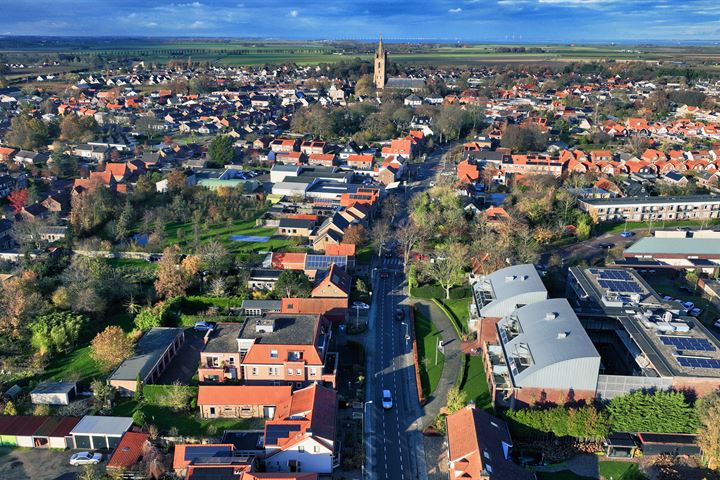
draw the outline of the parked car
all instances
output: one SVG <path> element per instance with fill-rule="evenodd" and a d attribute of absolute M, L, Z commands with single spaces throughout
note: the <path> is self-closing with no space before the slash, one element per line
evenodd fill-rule
<path fill-rule="evenodd" d="M 615 246 L 614 245 L 613 243 L 606 242 L 602 242 L 604 243 L 599 243 L 598 245 L 600 248 L 609 249 Z"/>
<path fill-rule="evenodd" d="M 366 310 L 370 308 L 371 307 L 367 304 L 363 302 L 359 301 L 355 301 L 354 303 L 353 301 L 352 308 L 354 308 L 364 310 Z"/>
<path fill-rule="evenodd" d="M 402 307 L 399 307 L 395 309 L 395 319 L 399 321 L 403 320 L 405 315 L 404 311 Z"/>
<path fill-rule="evenodd" d="M 720 319 L 718 319 L 714 322 L 714 326 L 718 328 L 720 328 Z"/>
<path fill-rule="evenodd" d="M 389 278 L 389 272 L 387 271 L 381 271 L 380 276 L 380 277 L 384 279 Z"/>
<path fill-rule="evenodd" d="M 69 462 L 73 466 L 93 464 L 99 464 L 102 459 L 102 453 L 83 452 L 79 452 L 72 455 Z"/>
<path fill-rule="evenodd" d="M 382 395 L 382 405 L 385 410 L 388 410 L 392 408 L 393 404 L 391 392 L 388 390 L 383 390 Z"/>
<path fill-rule="evenodd" d="M 691 313 L 689 314 L 696 317 L 699 316 L 702 312 L 702 310 L 703 309 L 695 307 L 697 308 L 692 308 L 689 313 Z"/>
<path fill-rule="evenodd" d="M 634 232 L 630 231 L 624 231 L 619 235 L 623 238 L 629 238 L 634 236 L 635 234 Z"/>
<path fill-rule="evenodd" d="M 199 321 L 194 324 L 194 327 L 193 327 L 195 331 L 203 331 L 214 330 L 214 326 L 212 323 L 204 321 Z"/>
<path fill-rule="evenodd" d="M 667 302 L 675 300 L 673 298 L 673 297 L 666 295 L 662 297 L 664 301 L 668 301 Z"/>
<path fill-rule="evenodd" d="M 688 309 L 693 309 L 694 307 L 694 303 L 690 301 L 687 301 L 682 303 L 683 306 Z"/>

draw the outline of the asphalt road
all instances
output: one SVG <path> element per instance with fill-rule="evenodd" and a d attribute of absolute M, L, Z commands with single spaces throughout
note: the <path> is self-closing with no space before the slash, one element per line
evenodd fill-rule
<path fill-rule="evenodd" d="M 409 330 L 409 311 L 403 304 L 408 299 L 401 258 L 374 258 L 372 274 L 373 299 L 369 316 L 370 340 L 368 345 L 369 373 L 365 407 L 365 441 L 366 461 L 364 478 L 384 480 L 427 479 L 427 473 L 419 419 L 422 413 L 418 400 L 412 349 L 408 336 Z M 438 149 L 425 163 L 412 165 L 410 175 L 413 186 L 398 190 L 395 194 L 400 196 L 404 203 L 396 218 L 407 216 L 406 203 L 413 194 L 428 188 L 436 173 L 439 159 L 446 149 Z M 382 405 L 382 390 L 390 390 L 393 402 L 392 408 L 384 409 Z M 399 307 L 404 313 L 402 320 L 394 318 Z"/>

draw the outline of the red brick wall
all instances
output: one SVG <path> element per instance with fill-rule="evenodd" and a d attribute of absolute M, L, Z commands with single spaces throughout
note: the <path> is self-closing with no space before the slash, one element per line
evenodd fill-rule
<path fill-rule="evenodd" d="M 547 403 L 561 405 L 568 403 L 584 401 L 586 403 L 592 402 L 595 397 L 595 391 L 559 389 L 529 388 L 523 388 L 515 390 L 515 408 L 527 406 L 531 406 L 537 403 Z"/>

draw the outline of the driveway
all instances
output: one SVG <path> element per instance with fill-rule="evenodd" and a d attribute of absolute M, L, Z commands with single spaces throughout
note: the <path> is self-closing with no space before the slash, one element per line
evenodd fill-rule
<path fill-rule="evenodd" d="M 14 449 L 7 447 L 0 447 L 0 479 L 7 480 L 73 480 L 77 477 L 77 473 L 81 471 L 81 467 L 73 467 L 68 464 L 69 458 L 72 453 L 70 450 L 61 451 L 45 449 Z"/>
<path fill-rule="evenodd" d="M 159 384 L 164 384 L 169 385 L 178 380 L 182 385 L 187 385 L 191 383 L 192 379 L 197 372 L 200 360 L 200 353 L 204 345 L 203 339 L 205 332 L 197 332 L 191 328 L 185 329 L 185 341 L 183 345 L 177 353 L 157 382 Z"/>

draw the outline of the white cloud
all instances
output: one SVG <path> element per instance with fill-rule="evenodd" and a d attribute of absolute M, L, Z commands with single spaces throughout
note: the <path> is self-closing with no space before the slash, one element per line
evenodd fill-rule
<path fill-rule="evenodd" d="M 179 7 L 185 7 L 198 8 L 203 6 L 205 5 L 201 3 L 196 1 L 195 2 L 187 3 L 180 3 L 176 5 Z"/>
<path fill-rule="evenodd" d="M 452 8 L 448 10 L 448 12 L 454 14 L 462 12 L 462 8 L 458 8 L 460 7 L 456 8 Z"/>
<path fill-rule="evenodd" d="M 298 17 L 299 13 L 298 10 L 293 10 L 288 14 L 292 17 Z"/>
<path fill-rule="evenodd" d="M 149 22 L 148 22 L 144 25 L 149 28 L 150 28 L 158 26 L 158 23 L 153 21 Z"/>
<path fill-rule="evenodd" d="M 202 28 L 205 26 L 205 22 L 197 20 L 191 24 L 190 24 L 189 28 L 193 29 L 197 29 Z"/>

